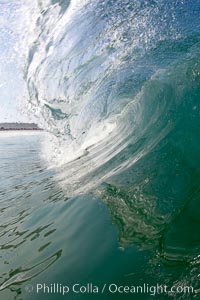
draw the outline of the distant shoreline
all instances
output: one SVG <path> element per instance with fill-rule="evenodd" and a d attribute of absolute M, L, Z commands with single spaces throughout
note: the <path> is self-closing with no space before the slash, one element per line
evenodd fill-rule
<path fill-rule="evenodd" d="M 37 124 L 33 123 L 20 123 L 14 122 L 16 123 L 7 122 L 3 122 L 5 123 L 0 123 L 0 132 L 9 131 L 43 131 L 43 129 L 39 128 Z"/>
<path fill-rule="evenodd" d="M 24 131 L 22 132 L 27 131 L 45 131 L 42 129 L 1 129 L 0 127 L 0 132 L 4 132 L 15 131 Z"/>

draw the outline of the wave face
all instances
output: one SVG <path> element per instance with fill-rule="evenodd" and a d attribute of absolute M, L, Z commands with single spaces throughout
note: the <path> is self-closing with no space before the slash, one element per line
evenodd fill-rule
<path fill-rule="evenodd" d="M 200 2 L 189 0 L 166 1 L 116 0 L 95 1 L 91 0 L 78 1 L 64 1 L 52 0 L 29 4 L 33 22 L 27 30 L 30 34 L 28 41 L 29 48 L 25 73 L 30 98 L 29 102 L 32 110 L 38 118 L 38 122 L 50 132 L 49 139 L 45 141 L 44 153 L 51 166 L 56 167 L 59 181 L 66 190 L 69 196 L 96 188 L 108 204 L 114 221 L 118 224 L 120 241 L 123 246 L 136 241 L 141 244 L 148 245 L 150 240 L 155 238 L 160 241 L 162 254 L 170 260 L 188 259 L 197 256 L 199 237 L 195 235 L 189 237 L 187 224 L 190 220 L 194 207 L 192 203 L 197 203 L 198 185 L 200 174 L 199 145 L 200 135 L 199 131 L 200 61 L 200 25 L 199 18 Z M 185 233 L 189 240 L 188 245 L 183 245 L 181 237 L 177 232 L 181 230 L 184 223 Z M 172 248 L 174 229 L 180 238 L 176 240 L 176 247 Z M 188 213 L 181 214 L 187 206 Z M 174 224 L 172 230 L 169 224 Z"/>
<path fill-rule="evenodd" d="M 51 132 L 53 141 L 45 149 L 51 149 L 46 157 L 56 165 L 65 166 L 60 174 L 66 185 L 69 184 L 72 192 L 85 190 L 128 168 L 152 150 L 165 136 L 169 134 L 184 115 L 196 107 L 195 99 L 189 102 L 189 92 L 198 88 L 199 65 L 197 59 L 199 55 L 199 24 L 197 16 L 199 11 L 195 1 L 141 1 L 55 1 L 38 1 L 38 5 L 31 9 L 33 22 L 31 26 L 31 35 L 25 75 L 27 81 L 31 106 L 38 118 L 40 124 Z"/>

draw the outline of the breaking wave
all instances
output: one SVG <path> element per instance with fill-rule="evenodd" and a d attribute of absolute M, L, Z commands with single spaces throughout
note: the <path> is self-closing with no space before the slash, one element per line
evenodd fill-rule
<path fill-rule="evenodd" d="M 199 239 L 196 235 L 188 237 L 190 241 L 186 248 L 178 238 L 175 249 L 171 245 L 174 230 L 179 232 L 183 221 L 176 221 L 182 218 L 190 223 L 190 215 L 184 216 L 183 210 L 192 204 L 197 192 L 200 167 L 199 154 L 199 106 L 200 46 L 199 1 L 145 1 L 139 0 L 71 1 L 51 0 L 30 4 L 32 22 L 27 29 L 30 35 L 24 43 L 28 49 L 25 77 L 29 93 L 29 106 L 38 119 L 38 123 L 50 133 L 44 142 L 43 152 L 51 167 L 56 168 L 58 180 L 69 196 L 86 192 L 95 189 L 107 202 L 115 223 L 119 221 L 116 216 L 122 220 L 118 225 L 122 245 L 129 244 L 136 240 L 148 246 L 148 241 L 157 237 L 164 257 L 170 260 L 189 259 L 194 258 L 199 248 L 192 249 L 191 245 L 196 245 Z M 166 228 L 166 224 L 175 224 L 172 231 Z"/>
<path fill-rule="evenodd" d="M 173 1 L 169 3 L 165 1 L 114 1 L 110 0 L 102 1 L 61 1 L 53 0 L 43 2 L 39 1 L 31 11 L 32 17 L 31 32 L 25 76 L 28 86 L 31 108 L 38 118 L 38 122 L 51 133 L 45 148 L 45 155 L 52 165 L 59 167 L 59 177 L 64 183 L 70 193 L 85 191 L 114 175 L 118 174 L 130 167 L 154 149 L 157 144 L 169 134 L 180 120 L 196 107 L 196 99 L 189 100 L 189 93 L 198 89 L 199 65 L 198 61 L 199 51 L 199 24 L 195 24 L 194 16 L 198 14 L 198 7 L 193 5 L 191 1 Z"/>

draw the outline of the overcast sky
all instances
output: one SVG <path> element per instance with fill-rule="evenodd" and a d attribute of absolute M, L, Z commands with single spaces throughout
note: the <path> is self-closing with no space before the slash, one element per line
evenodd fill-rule
<path fill-rule="evenodd" d="M 21 100 L 26 97 L 26 86 L 23 80 L 23 74 L 22 70 L 24 62 L 21 56 L 22 51 L 21 51 L 19 43 L 19 36 L 22 29 L 20 25 L 22 14 L 20 5 L 20 1 L 16 0 L 10 1 L 4 0 L 0 0 L 0 122 L 5 122 L 26 121 L 31 120 L 21 111 L 24 110 L 20 108 L 21 104 Z"/>

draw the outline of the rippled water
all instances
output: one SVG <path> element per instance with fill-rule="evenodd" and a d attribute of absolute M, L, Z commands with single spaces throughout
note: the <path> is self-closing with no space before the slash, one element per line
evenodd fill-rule
<path fill-rule="evenodd" d="M 26 293 L 26 285 L 31 283 L 34 287 L 38 283 L 59 283 L 71 285 L 78 283 L 84 284 L 91 282 L 98 285 L 115 282 L 122 285 L 141 285 L 145 282 L 149 284 L 192 285 L 198 291 L 199 258 L 199 230 L 198 193 L 195 189 L 188 191 L 187 185 L 191 178 L 185 174 L 183 169 L 180 170 L 184 191 L 176 189 L 178 183 L 171 180 L 169 170 L 173 173 L 171 166 L 163 167 L 150 172 L 150 168 L 157 161 L 151 157 L 147 160 L 145 168 L 160 182 L 152 197 L 153 186 L 144 174 L 143 166 L 139 165 L 129 173 L 111 183 L 105 183 L 101 188 L 90 193 L 80 195 L 69 199 L 54 179 L 55 173 L 47 167 L 46 162 L 40 157 L 41 145 L 45 133 L 33 134 L 12 133 L 1 134 L 0 139 L 1 190 L 0 195 L 1 222 L 0 243 L 1 269 L 1 299 L 63 299 L 61 295 L 53 295 L 30 293 Z M 80 298 L 125 299 L 123 295 L 90 295 L 86 294 L 78 295 L 70 294 L 70 299 Z M 173 296 L 161 295 L 158 299 L 192 299 L 190 295 Z M 171 189 L 165 192 L 163 184 L 170 180 Z M 135 295 L 136 299 L 151 299 L 149 295 Z M 166 171 L 167 167 L 169 178 L 162 178 L 160 172 Z M 179 201 L 172 200 L 174 192 L 179 193 L 180 197 Z M 127 189 L 118 187 L 118 180 Z M 160 186 L 163 197 L 158 196 Z M 125 295 L 128 300 L 131 295 Z M 132 183 L 127 182 L 132 178 Z"/>
<path fill-rule="evenodd" d="M 39 299 L 39 295 L 25 293 L 26 282 L 34 285 L 39 282 L 82 283 L 93 282 L 97 284 L 114 281 L 124 285 L 148 283 L 153 284 L 159 283 L 171 286 L 192 285 L 195 291 L 194 295 L 159 295 L 157 299 L 199 299 L 200 213 L 199 209 L 200 153 L 200 0 L 148 1 L 112 0 L 34 1 L 24 0 L 19 3 L 22 17 L 19 22 L 24 29 L 19 38 L 20 50 L 24 58 L 24 75 L 29 95 L 27 102 L 30 112 L 35 115 L 39 124 L 49 133 L 14 135 L 0 135 L 1 167 L 1 255 L 2 259 L 1 292 L 5 299 L 12 299 L 18 294 L 18 299 Z M 95 295 L 104 299 L 125 299 L 124 295 Z M 70 295 L 70 299 L 77 298 L 85 299 L 94 295 Z M 60 299 L 59 295 L 42 295 L 42 299 Z M 149 295 L 133 295 L 139 299 L 150 299 Z"/>

